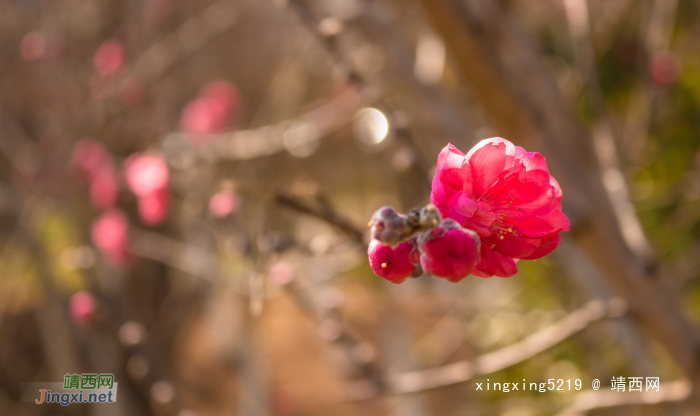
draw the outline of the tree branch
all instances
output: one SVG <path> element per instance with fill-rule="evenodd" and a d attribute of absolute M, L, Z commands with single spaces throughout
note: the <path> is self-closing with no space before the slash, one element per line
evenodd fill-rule
<path fill-rule="evenodd" d="M 654 404 L 666 402 L 676 402 L 685 400 L 689 397 L 691 390 L 690 384 L 684 380 L 660 383 L 658 391 L 634 392 L 626 392 L 622 393 L 605 389 L 600 391 L 587 390 L 577 394 L 572 405 L 571 405 L 555 416 L 583 416 L 592 410 L 627 405 Z"/>
<path fill-rule="evenodd" d="M 606 302 L 595 300 L 568 315 L 559 321 L 537 332 L 514 344 L 496 351 L 482 355 L 470 361 L 462 361 L 435 368 L 393 375 L 389 377 L 390 391 L 397 394 L 412 393 L 455 384 L 468 381 L 478 375 L 490 374 L 520 363 L 558 344 L 587 327 L 592 323 L 606 317 L 618 317 L 625 313 L 626 305 L 624 300 L 617 298 Z"/>

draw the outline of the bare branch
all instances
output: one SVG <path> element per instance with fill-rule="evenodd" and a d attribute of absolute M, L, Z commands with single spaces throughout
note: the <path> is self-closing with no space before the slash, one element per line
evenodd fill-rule
<path fill-rule="evenodd" d="M 266 189 L 264 186 L 251 182 L 241 181 L 234 181 L 234 189 L 238 192 L 245 193 L 259 197 L 272 200 L 280 205 L 285 206 L 315 217 L 337 227 L 357 241 L 363 244 L 364 229 L 357 226 L 350 220 L 338 212 L 327 202 L 315 197 L 303 198 L 283 189 L 273 190 Z"/>
<path fill-rule="evenodd" d="M 522 362 L 560 343 L 585 328 L 592 323 L 606 317 L 620 317 L 626 309 L 626 302 L 621 299 L 613 299 L 607 302 L 596 300 L 589 302 L 586 306 L 571 313 L 559 321 L 537 332 L 514 344 L 496 351 L 482 355 L 471 361 L 462 361 L 431 369 L 393 375 L 389 377 L 390 391 L 399 394 L 411 393 L 455 384 L 467 381 L 478 375 L 483 375 L 493 373 Z"/>
<path fill-rule="evenodd" d="M 561 412 L 556 416 L 583 416 L 592 410 L 627 405 L 654 404 L 666 402 L 675 402 L 682 401 L 688 398 L 691 391 L 690 385 L 685 379 L 671 382 L 660 383 L 658 391 L 634 392 L 626 392 L 622 394 L 618 392 L 606 390 L 596 391 L 589 390 L 577 394 L 573 404 Z"/>
<path fill-rule="evenodd" d="M 624 176 L 622 173 L 613 135 L 613 130 L 605 108 L 591 38 L 588 7 L 586 0 L 565 0 L 564 2 L 569 29 L 574 42 L 575 57 L 578 69 L 584 79 L 588 79 L 585 90 L 591 101 L 595 115 L 598 119 L 597 124 L 592 131 L 592 137 L 601 170 L 604 186 L 612 203 L 612 207 L 617 219 L 622 237 L 635 255 L 646 263 L 650 263 L 654 255 L 651 246 L 645 236 L 633 205 L 630 200 L 629 193 Z"/>
<path fill-rule="evenodd" d="M 215 265 L 219 263 L 215 255 L 206 251 L 190 245 L 185 244 L 173 239 L 154 232 L 137 229 L 132 227 L 130 231 L 130 248 L 133 253 L 141 257 L 156 261 L 208 281 L 213 282 L 217 281 L 217 273 Z"/>
<path fill-rule="evenodd" d="M 212 39 L 225 31 L 235 23 L 237 16 L 233 2 L 221 0 L 206 9 L 200 14 L 188 20 L 172 33 L 155 43 L 141 55 L 127 71 L 125 76 L 133 76 L 144 82 L 152 82 L 173 67 L 176 63 L 192 54 Z"/>
<path fill-rule="evenodd" d="M 375 100 L 378 92 L 368 89 L 358 90 L 351 87 L 348 90 L 324 104 L 298 117 L 273 124 L 252 129 L 227 132 L 206 137 L 207 143 L 195 144 L 189 139 L 189 134 L 184 132 L 173 133 L 164 138 L 163 149 L 170 164 L 179 169 L 185 168 L 200 160 L 210 163 L 226 160 L 244 160 L 278 153 L 297 146 L 315 145 L 315 142 L 347 125 L 356 111 L 362 106 Z"/>

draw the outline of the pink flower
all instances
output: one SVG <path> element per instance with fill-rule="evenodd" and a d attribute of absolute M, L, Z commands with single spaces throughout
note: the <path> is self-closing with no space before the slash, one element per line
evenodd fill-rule
<path fill-rule="evenodd" d="M 481 239 L 480 260 L 472 274 L 484 277 L 496 276 L 507 277 L 517 273 L 516 259 L 537 259 L 553 251 L 561 241 L 560 232 L 569 230 L 569 220 L 561 211 L 562 192 L 556 180 L 550 176 L 544 156 L 535 152 L 527 152 L 522 148 L 502 138 L 492 138 L 481 141 L 465 155 L 449 143 L 438 156 L 437 173 L 432 182 L 431 201 L 445 218 L 452 218 L 463 227 L 475 232 Z"/>
<path fill-rule="evenodd" d="M 222 81 L 217 81 L 206 85 L 201 91 L 199 96 L 188 104 L 183 110 L 181 116 L 181 126 L 184 131 L 193 135 L 193 139 L 199 141 L 207 141 L 206 135 L 220 133 L 226 130 L 236 118 L 238 113 L 240 100 L 239 92 L 232 84 Z"/>
<path fill-rule="evenodd" d="M 140 217 L 145 224 L 152 226 L 159 224 L 166 218 L 169 207 L 169 196 L 168 192 L 169 180 L 169 172 L 167 164 L 163 157 L 158 154 L 151 154 L 137 153 L 130 156 L 124 163 L 124 171 L 127 184 L 137 197 Z"/>
<path fill-rule="evenodd" d="M 157 154 L 135 153 L 128 157 L 124 163 L 124 170 L 126 181 L 131 190 L 138 196 L 144 196 L 164 188 L 167 188 L 169 183 L 169 170 L 166 161 L 161 155 Z"/>
<path fill-rule="evenodd" d="M 134 106 L 138 104 L 142 101 L 145 91 L 144 85 L 138 80 L 134 78 L 127 78 L 122 81 L 120 86 L 119 95 L 119 99 L 122 104 L 128 107 Z"/>
<path fill-rule="evenodd" d="M 209 202 L 208 208 L 211 215 L 217 218 L 222 218 L 236 211 L 238 207 L 238 197 L 234 192 L 223 190 L 213 195 Z"/>
<path fill-rule="evenodd" d="M 83 291 L 78 291 L 69 299 L 69 314 L 73 322 L 78 325 L 83 327 L 88 326 L 92 323 L 93 316 L 96 308 L 96 303 L 94 297 L 89 292 Z"/>
<path fill-rule="evenodd" d="M 384 244 L 374 238 L 370 244 L 368 250 L 368 254 L 370 266 L 376 275 L 396 284 L 403 282 L 409 276 L 414 272 L 418 258 L 418 252 L 415 248 L 412 242 L 404 242 L 394 249 L 389 245 Z"/>
<path fill-rule="evenodd" d="M 677 81 L 681 72 L 681 68 L 679 60 L 673 53 L 666 51 L 656 53 L 652 56 L 649 69 L 652 80 L 654 83 L 662 87 L 670 85 Z"/>
<path fill-rule="evenodd" d="M 291 282 L 294 278 L 295 272 L 294 267 L 290 264 L 284 261 L 281 261 L 274 264 L 269 270 L 269 277 L 271 281 L 280 286 L 283 286 Z"/>
<path fill-rule="evenodd" d="M 125 50 L 121 41 L 117 40 L 108 40 L 99 46 L 93 58 L 93 63 L 96 70 L 101 76 L 110 77 L 116 74 L 123 67 L 125 60 Z"/>
<path fill-rule="evenodd" d="M 123 211 L 117 208 L 113 208 L 104 212 L 99 218 L 95 220 L 91 228 L 91 236 L 94 244 L 103 255 L 108 262 L 116 266 L 124 266 L 129 263 L 130 257 L 128 246 L 128 217 Z"/>
<path fill-rule="evenodd" d="M 105 209 L 115 205 L 118 198 L 118 188 L 115 170 L 113 165 L 111 163 L 103 166 L 103 168 L 96 171 L 90 182 L 90 195 L 93 206 L 99 209 Z"/>
<path fill-rule="evenodd" d="M 90 194 L 92 205 L 99 209 L 105 209 L 116 204 L 118 196 L 118 188 L 113 159 L 107 149 L 100 143 L 92 139 L 87 138 L 81 140 L 74 145 L 72 164 L 86 178 L 90 185 Z"/>
<path fill-rule="evenodd" d="M 155 226 L 161 223 L 166 218 L 169 209 L 170 201 L 168 190 L 163 188 L 139 197 L 138 198 L 138 207 L 139 215 L 143 223 L 149 226 Z"/>
<path fill-rule="evenodd" d="M 99 170 L 106 164 L 112 163 L 112 158 L 109 152 L 102 144 L 95 140 L 90 138 L 84 138 L 77 142 L 74 146 L 73 150 L 72 163 L 81 173 L 89 178 L 93 177 L 96 173 Z"/>
<path fill-rule="evenodd" d="M 23 58 L 28 61 L 36 60 L 42 57 L 46 51 L 46 41 L 44 36 L 41 32 L 33 31 L 26 34 L 23 38 L 20 44 L 20 53 Z"/>
<path fill-rule="evenodd" d="M 477 234 L 460 226 L 456 221 L 448 218 L 442 221 L 440 226 L 422 235 L 419 239 L 419 244 L 421 252 L 421 264 L 425 272 L 439 277 L 446 278 L 452 282 L 458 282 L 473 272 L 475 267 L 479 261 L 480 251 L 480 240 Z"/>

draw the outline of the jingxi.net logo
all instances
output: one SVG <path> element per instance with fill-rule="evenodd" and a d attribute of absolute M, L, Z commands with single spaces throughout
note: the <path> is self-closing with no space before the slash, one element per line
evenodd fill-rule
<path fill-rule="evenodd" d="M 75 403 L 116 403 L 118 383 L 114 381 L 114 374 L 94 374 L 65 374 L 63 383 L 22 383 L 23 397 L 23 401 L 33 401 L 37 404 L 52 403 L 56 403 L 65 406 Z"/>

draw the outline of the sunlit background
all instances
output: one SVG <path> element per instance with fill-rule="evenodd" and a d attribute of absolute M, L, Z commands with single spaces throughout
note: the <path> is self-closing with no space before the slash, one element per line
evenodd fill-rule
<path fill-rule="evenodd" d="M 348 416 L 571 415 L 685 415 L 700 407 L 686 397 L 699 388 L 692 369 L 672 346 L 686 342 L 661 329 L 700 323 L 700 8 L 686 0 L 547 0 L 543 1 L 395 0 L 0 0 L 0 415 Z M 546 156 L 553 176 L 575 178 L 563 183 L 563 208 L 573 223 L 557 251 L 540 260 L 518 262 L 519 274 L 507 279 L 469 277 L 456 285 L 427 275 L 395 286 L 374 275 L 367 262 L 368 220 L 375 210 L 387 204 L 404 213 L 428 203 L 439 151 L 450 142 L 466 153 L 479 140 L 498 135 Z M 34 404 L 21 401 L 20 382 L 60 382 L 67 373 L 113 373 L 120 386 L 116 404 Z M 476 382 L 571 380 L 571 391 L 476 391 Z M 660 377 L 662 395 L 609 394 L 612 377 Z M 631 269 L 644 293 L 658 293 L 667 314 L 653 321 L 657 309 L 618 280 Z M 606 269 L 594 245 L 617 244 L 628 260 Z M 571 148 L 589 149 L 596 159 L 582 172 L 560 156 Z M 585 235 L 598 218 L 611 218 L 613 239 L 591 243 Z M 590 178 L 607 203 L 574 186 L 576 178 Z M 599 378 L 605 397 L 592 394 L 592 380 Z M 519 114 L 537 114 L 522 124 Z"/>

